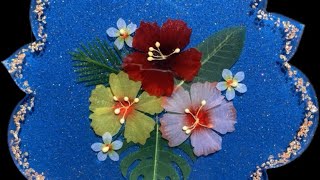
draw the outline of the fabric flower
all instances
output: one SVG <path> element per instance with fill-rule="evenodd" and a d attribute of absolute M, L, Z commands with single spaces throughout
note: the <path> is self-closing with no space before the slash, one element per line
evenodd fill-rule
<path fill-rule="evenodd" d="M 130 79 L 142 82 L 142 88 L 151 95 L 162 96 L 162 95 L 169 96 L 172 94 L 174 87 L 174 77 L 188 81 L 192 81 L 199 71 L 202 62 L 200 62 L 202 55 L 199 51 L 193 48 L 183 51 L 189 43 L 192 30 L 188 28 L 186 22 L 179 20 L 169 20 L 165 22 L 161 28 L 155 23 L 151 23 L 141 22 L 140 26 L 137 31 L 133 40 L 133 47 L 138 51 L 131 54 L 124 58 L 123 66 L 124 70 L 129 74 Z"/>
<path fill-rule="evenodd" d="M 178 146 L 184 142 L 189 136 L 191 139 L 191 144 L 193 147 L 194 154 L 197 156 L 206 156 L 221 149 L 222 137 L 217 133 L 224 134 L 235 131 L 234 125 L 236 122 L 236 111 L 232 102 L 227 102 L 221 94 L 221 92 L 216 89 L 216 83 L 211 83 L 207 82 L 205 83 L 196 83 L 191 85 L 190 93 L 181 87 L 176 90 L 171 97 L 165 98 L 163 106 L 168 113 L 163 116 L 160 121 L 161 123 L 160 131 L 162 132 L 162 136 L 169 141 L 169 146 L 172 147 Z"/>
<path fill-rule="evenodd" d="M 113 142 L 112 141 L 112 135 L 108 132 L 106 132 L 102 137 L 104 143 L 98 143 L 98 142 L 91 145 L 92 150 L 96 152 L 100 152 L 97 155 L 99 161 L 105 161 L 107 158 L 108 155 L 112 161 L 117 161 L 119 160 L 119 156 L 117 152 L 114 150 L 118 150 L 122 148 L 123 142 L 117 140 Z"/>
<path fill-rule="evenodd" d="M 239 92 L 239 93 L 243 93 L 247 92 L 247 87 L 245 84 L 239 83 L 244 80 L 245 76 L 244 72 L 238 72 L 233 78 L 233 75 L 231 71 L 227 69 L 224 69 L 222 73 L 222 77 L 223 77 L 225 81 L 223 82 L 219 82 L 217 85 L 217 89 L 221 91 L 223 91 L 227 90 L 226 95 L 227 100 L 231 100 L 234 99 L 235 95 L 235 90 Z"/>
<path fill-rule="evenodd" d="M 89 116 L 92 121 L 91 126 L 92 126 L 96 134 L 102 136 L 105 132 L 109 132 L 113 135 L 117 134 L 122 126 L 125 126 L 124 136 L 128 142 L 132 141 L 135 143 L 145 144 L 146 140 L 150 137 L 150 132 L 154 129 L 155 121 L 150 117 L 144 114 L 154 115 L 163 111 L 161 104 L 161 99 L 154 96 L 150 96 L 147 92 L 143 92 L 138 98 L 137 96 L 141 86 L 141 82 L 135 82 L 129 79 L 127 74 L 121 71 L 118 75 L 114 74 L 111 74 L 109 80 L 110 88 L 99 84 L 92 92 L 90 99 L 91 104 L 89 108 L 93 113 Z"/>
<path fill-rule="evenodd" d="M 117 25 L 118 29 L 112 27 L 107 30 L 107 33 L 110 37 L 117 38 L 114 43 L 119 50 L 123 48 L 125 42 L 129 47 L 133 47 L 132 46 L 133 39 L 131 35 L 136 31 L 138 25 L 131 23 L 127 26 L 125 21 L 121 18 L 117 21 Z"/>

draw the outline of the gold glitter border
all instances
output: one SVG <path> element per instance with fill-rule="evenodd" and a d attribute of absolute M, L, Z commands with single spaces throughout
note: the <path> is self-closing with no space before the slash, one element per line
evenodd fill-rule
<path fill-rule="evenodd" d="M 32 168 L 28 161 L 29 152 L 23 152 L 20 147 L 21 142 L 21 138 L 19 137 L 22 125 L 26 118 L 27 113 L 31 112 L 34 106 L 34 98 L 33 96 L 35 93 L 29 85 L 28 81 L 23 81 L 22 85 L 20 85 L 21 89 L 30 97 L 27 101 L 20 105 L 18 111 L 12 116 L 15 127 L 15 129 L 9 131 L 13 137 L 10 141 L 9 145 L 13 156 L 17 163 L 22 169 L 23 173 L 28 180 L 44 180 L 45 178 L 44 173 L 39 173 Z M 32 43 L 26 48 L 21 49 L 10 62 L 9 64 L 6 64 L 8 68 L 8 72 L 14 77 L 16 82 L 23 79 L 23 74 L 22 72 L 26 57 L 28 53 L 32 53 L 41 52 L 44 48 L 45 44 L 47 41 L 47 34 L 44 32 L 46 23 L 46 19 L 45 10 L 49 5 L 49 0 L 36 0 L 35 8 L 32 12 L 35 14 L 38 26 L 37 27 L 37 35 L 40 40 Z"/>
<path fill-rule="evenodd" d="M 286 42 L 283 48 L 283 53 L 280 54 L 279 58 L 282 62 L 283 67 L 287 72 L 289 78 L 294 81 L 294 86 L 296 93 L 300 93 L 302 102 L 306 103 L 305 111 L 305 115 L 301 126 L 299 130 L 284 152 L 279 153 L 277 157 L 270 155 L 267 161 L 256 167 L 256 171 L 252 173 L 250 177 L 254 180 L 261 180 L 262 175 L 264 170 L 278 167 L 287 164 L 293 158 L 297 155 L 299 150 L 301 150 L 301 143 L 306 141 L 308 136 L 309 131 L 311 127 L 317 119 L 314 118 L 316 113 L 318 112 L 318 107 L 314 103 L 308 92 L 308 87 L 310 86 L 310 82 L 305 82 L 304 79 L 298 76 L 298 72 L 292 68 L 292 66 L 288 63 L 290 54 L 292 53 L 293 46 L 292 43 L 297 40 L 299 40 L 299 36 L 297 34 L 300 30 L 294 25 L 289 21 L 281 21 L 280 17 L 276 18 L 270 13 L 267 13 L 265 10 L 259 9 L 256 14 L 256 17 L 259 21 L 264 20 L 268 20 L 272 21 L 277 28 L 283 29 L 283 32 L 285 35 Z M 264 0 L 254 0 L 251 5 L 252 9 L 257 9 Z"/>

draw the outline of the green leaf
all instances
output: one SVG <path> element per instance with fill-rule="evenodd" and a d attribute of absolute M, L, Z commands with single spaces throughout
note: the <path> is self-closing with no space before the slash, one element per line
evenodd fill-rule
<path fill-rule="evenodd" d="M 233 66 L 240 56 L 244 46 L 246 31 L 245 27 L 239 26 L 241 27 L 233 27 L 225 29 L 211 36 L 203 42 L 196 47 L 202 54 L 202 66 L 199 72 L 198 76 L 196 76 L 193 82 L 201 82 L 210 81 L 208 82 L 220 81 L 223 69 L 229 69 Z M 191 88 L 190 87 L 190 83 L 186 83 L 185 81 L 181 81 L 177 83 L 177 86 L 183 86 L 187 89 Z"/>
<path fill-rule="evenodd" d="M 74 65 L 75 71 L 79 77 L 77 81 L 84 83 L 88 86 L 91 86 L 99 84 L 108 84 L 109 76 L 110 73 L 117 73 L 120 71 L 121 61 L 121 57 L 122 56 L 118 55 L 119 51 L 114 49 L 108 45 L 107 41 L 102 42 L 102 41 L 98 39 L 93 42 L 86 45 L 81 45 L 81 48 L 77 49 L 76 51 L 71 53 L 74 62 L 73 67 Z"/>
<path fill-rule="evenodd" d="M 156 124 L 156 130 L 151 137 L 144 146 L 140 146 L 140 148 L 138 151 L 131 153 L 123 159 L 120 165 L 121 171 L 124 177 L 127 177 L 128 172 L 131 165 L 137 161 L 139 161 L 136 167 L 133 168 L 128 176 L 130 180 L 135 180 L 139 178 L 137 177 L 143 176 L 144 179 L 157 180 L 161 179 L 162 180 L 169 178 L 173 180 L 180 179 L 179 175 L 173 163 L 178 166 L 182 173 L 183 179 L 187 179 L 189 176 L 191 171 L 191 167 L 187 160 L 175 153 L 172 149 L 167 146 L 167 141 L 161 138 L 161 135 L 159 131 L 159 126 L 160 125 Z"/>

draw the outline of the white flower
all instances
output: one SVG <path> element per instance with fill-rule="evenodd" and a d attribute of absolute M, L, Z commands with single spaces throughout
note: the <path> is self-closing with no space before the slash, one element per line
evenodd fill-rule
<path fill-rule="evenodd" d="M 222 77 L 223 77 L 225 81 L 221 82 L 218 83 L 216 87 L 218 90 L 223 91 L 227 90 L 226 94 L 226 98 L 230 101 L 230 100 L 234 99 L 235 95 L 235 90 L 241 93 L 243 93 L 247 92 L 247 87 L 245 84 L 239 83 L 244 80 L 245 76 L 244 72 L 240 72 L 236 73 L 234 77 L 231 71 L 227 69 L 224 69 L 222 73 Z"/>
<path fill-rule="evenodd" d="M 125 21 L 121 18 L 117 21 L 117 25 L 118 29 L 112 27 L 107 30 L 107 33 L 110 37 L 117 38 L 114 43 L 119 50 L 123 48 L 124 44 L 124 41 L 129 47 L 133 47 L 132 46 L 133 39 L 131 35 L 132 34 L 136 31 L 138 25 L 131 23 L 127 26 Z"/>
<path fill-rule="evenodd" d="M 112 135 L 108 132 L 102 136 L 102 138 L 104 143 L 95 143 L 91 145 L 91 149 L 96 152 L 100 152 L 97 155 L 99 161 L 105 161 L 107 158 L 109 156 L 111 160 L 116 161 L 120 160 L 119 159 L 119 156 L 117 152 L 114 151 L 117 150 L 121 149 L 123 142 L 117 140 L 113 142 L 112 141 Z"/>

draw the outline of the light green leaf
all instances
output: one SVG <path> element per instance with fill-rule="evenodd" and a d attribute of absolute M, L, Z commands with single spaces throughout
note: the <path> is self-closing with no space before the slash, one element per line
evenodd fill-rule
<path fill-rule="evenodd" d="M 110 77 L 109 81 L 111 89 L 114 95 L 118 97 L 118 98 L 122 98 L 126 96 L 133 100 L 137 95 L 141 87 L 141 82 L 137 82 L 130 80 L 127 74 L 121 71 L 119 74 L 111 74 Z"/>
<path fill-rule="evenodd" d="M 155 96 L 150 96 L 147 92 L 143 92 L 139 98 L 141 100 L 136 104 L 135 108 L 138 110 L 152 115 L 160 113 L 163 111 L 161 104 L 162 99 Z"/>
<path fill-rule="evenodd" d="M 130 114 L 127 118 L 125 126 L 125 130 L 124 137 L 126 138 L 127 142 L 131 142 L 131 141 L 135 143 L 145 144 L 147 139 L 150 137 L 150 133 L 154 130 L 155 122 L 152 118 L 138 111 L 135 111 L 131 113 Z"/>
<path fill-rule="evenodd" d="M 196 47 L 202 54 L 202 61 L 201 59 L 202 66 L 197 77 L 192 82 L 203 82 L 207 81 L 212 82 L 219 81 L 221 78 L 221 74 L 224 69 L 230 69 L 238 59 L 240 57 L 244 44 L 246 31 L 245 27 L 240 26 L 238 27 L 233 27 L 225 29 L 211 36 L 203 42 Z M 177 86 L 183 86 L 187 89 L 191 88 L 190 87 L 189 83 L 185 83 L 185 81 L 181 81 L 177 83 Z"/>
<path fill-rule="evenodd" d="M 123 176 L 126 177 L 128 176 L 130 180 L 135 180 L 139 178 L 137 177 L 143 176 L 144 179 L 157 180 L 164 180 L 168 178 L 173 180 L 180 179 L 179 175 L 175 168 L 174 163 L 178 166 L 182 173 L 183 179 L 187 179 L 189 177 L 191 170 L 189 163 L 182 157 L 177 154 L 175 154 L 173 150 L 167 146 L 167 141 L 161 138 L 161 135 L 159 131 L 159 126 L 157 123 L 155 133 L 153 133 L 152 137 L 148 139 L 147 143 L 143 146 L 141 146 L 139 150 L 135 152 L 131 153 L 123 159 L 120 165 Z M 134 167 L 129 173 L 129 169 L 132 164 L 138 160 L 141 160 L 136 167 Z"/>
<path fill-rule="evenodd" d="M 89 99 L 91 103 L 89 109 L 92 111 L 97 108 L 106 107 L 112 107 L 114 104 L 113 98 L 113 94 L 111 93 L 111 89 L 106 87 L 102 85 L 98 85 L 92 92 L 91 95 L 90 99 Z"/>
<path fill-rule="evenodd" d="M 102 136 L 104 133 L 109 132 L 113 135 L 117 134 L 121 127 L 120 120 L 119 122 L 119 117 L 114 114 L 113 109 L 114 108 L 110 108 L 104 107 L 106 108 L 95 108 L 97 109 L 93 110 L 93 114 L 91 114 L 89 118 L 92 119 L 91 126 L 96 134 L 100 136 Z"/>

